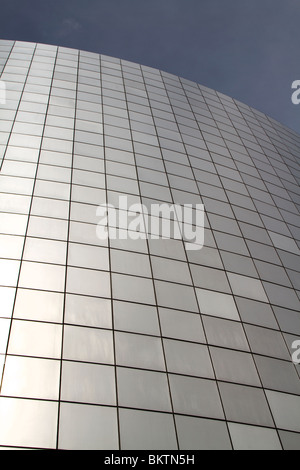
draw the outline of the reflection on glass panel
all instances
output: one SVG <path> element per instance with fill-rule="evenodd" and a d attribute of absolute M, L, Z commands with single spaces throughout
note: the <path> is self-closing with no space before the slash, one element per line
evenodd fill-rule
<path fill-rule="evenodd" d="M 169 372 L 209 378 L 214 378 L 214 375 L 207 346 L 192 343 L 165 339 L 164 342 L 164 347 L 166 358 L 167 368 Z"/>
<path fill-rule="evenodd" d="M 263 285 L 269 298 L 271 303 L 282 307 L 299 311 L 300 306 L 300 302 L 294 290 L 277 284 L 273 284 L 268 282 L 263 282 Z"/>
<path fill-rule="evenodd" d="M 34 194 L 37 197 L 53 198 L 55 199 L 68 200 L 70 197 L 70 185 L 64 183 L 56 182 L 41 180 L 36 180 Z"/>
<path fill-rule="evenodd" d="M 60 361 L 23 357 L 11 356 L 7 356 L 6 360 L 5 369 L 1 391 L 3 395 L 28 398 L 36 398 L 56 400 L 58 399 L 59 387 L 60 365 Z"/>
<path fill-rule="evenodd" d="M 27 237 L 24 251 L 23 255 L 23 259 L 29 261 L 36 261 L 46 263 L 52 263 L 56 264 L 65 265 L 66 259 L 66 252 L 67 244 L 63 242 L 44 239 L 40 239 Z"/>
<path fill-rule="evenodd" d="M 170 449 L 177 450 L 177 445 L 173 418 L 171 414 L 161 413 L 156 413 L 137 410 L 124 409 L 120 409 L 120 423 L 121 445 L 122 450 L 138 449 L 142 450 L 149 449 Z"/>
<path fill-rule="evenodd" d="M 206 289 L 210 289 L 215 290 L 219 292 L 230 293 L 230 289 L 228 281 L 226 275 L 223 271 L 201 266 L 191 265 L 191 269 L 194 282 L 196 287 L 200 287 Z"/>
<path fill-rule="evenodd" d="M 114 298 L 118 299 L 151 304 L 155 304 L 155 301 L 152 280 L 133 276 L 129 276 L 117 274 L 112 273 L 112 286 L 113 294 Z"/>
<path fill-rule="evenodd" d="M 148 256 L 141 254 L 120 250 L 111 250 L 111 270 L 117 272 L 123 272 L 123 273 L 146 277 L 151 277 L 151 272 L 149 260 Z"/>
<path fill-rule="evenodd" d="M 268 302 L 268 299 L 263 288 L 261 281 L 252 278 L 231 273 L 228 273 L 229 280 L 234 294 L 243 297 L 254 298 L 252 299 L 264 302 Z"/>
<path fill-rule="evenodd" d="M 163 258 L 155 257 L 154 256 L 151 258 L 153 273 L 153 277 L 157 279 L 167 280 L 180 283 L 187 284 L 191 284 L 191 278 L 187 264 L 182 262 L 177 261 Z"/>
<path fill-rule="evenodd" d="M 90 269 L 84 269 L 72 267 L 68 267 L 67 272 L 67 284 L 66 289 L 68 293 L 80 294 L 87 295 L 103 297 L 109 297 L 110 293 L 110 280 L 108 272 L 98 271 Z"/>
<path fill-rule="evenodd" d="M 284 450 L 300 450 L 300 435 L 297 433 L 285 431 L 279 431 L 279 434 L 283 447 Z"/>
<path fill-rule="evenodd" d="M 224 417 L 220 399 L 216 383 L 211 380 L 200 379 L 192 377 L 170 374 L 170 384 L 173 403 L 175 413 L 188 414 L 198 416 L 203 416 L 222 419 Z"/>
<path fill-rule="evenodd" d="M 64 329 L 63 356 L 66 359 L 92 362 L 108 364 L 112 364 L 114 361 L 113 342 L 112 333 L 111 331 L 92 328 L 83 327 L 66 325 Z"/>
<path fill-rule="evenodd" d="M 281 329 L 282 330 L 286 332 L 293 333 L 300 336 L 300 320 L 299 313 L 295 311 L 290 310 L 278 307 L 274 307 L 274 310 L 276 317 Z"/>
<path fill-rule="evenodd" d="M 69 241 L 72 242 L 82 243 L 91 245 L 102 246 L 108 246 L 108 240 L 102 240 L 97 237 L 97 233 L 95 225 L 88 223 L 74 222 L 70 222 L 69 229 Z"/>
<path fill-rule="evenodd" d="M 239 316 L 234 300 L 233 296 L 226 294 L 206 290 L 202 289 L 196 289 L 196 291 L 200 307 L 200 312 L 204 314 L 222 317 L 235 320 L 239 320 Z"/>
<path fill-rule="evenodd" d="M 131 302 L 113 301 L 114 319 L 114 323 L 115 329 L 137 333 L 142 333 L 152 335 L 160 335 L 157 312 L 154 306 L 130 303 Z"/>
<path fill-rule="evenodd" d="M 172 309 L 159 308 L 160 322 L 163 336 L 173 338 L 202 343 L 206 342 L 200 315 L 181 311 L 171 310 Z"/>
<path fill-rule="evenodd" d="M 282 448 L 276 431 L 272 429 L 267 429 L 267 428 L 244 425 L 239 424 L 235 423 L 230 423 L 228 424 L 233 444 L 234 450 L 281 450 Z"/>
<path fill-rule="evenodd" d="M 13 320 L 10 336 L 8 351 L 8 354 L 13 354 L 31 356 L 55 358 L 59 358 L 61 353 L 61 344 L 62 326 L 54 324 L 19 320 Z"/>
<path fill-rule="evenodd" d="M 211 317 L 207 316 L 202 316 L 205 330 L 207 336 L 207 340 L 209 344 L 228 348 L 242 350 L 249 350 L 248 344 L 242 325 L 238 322 L 231 321 L 224 319 Z"/>
<path fill-rule="evenodd" d="M 300 397 L 298 396 L 288 394 L 279 392 L 266 390 L 266 394 L 270 405 L 271 411 L 273 414 L 276 426 L 279 428 L 297 432 L 300 432 Z"/>
<path fill-rule="evenodd" d="M 59 440 L 58 449 L 74 450 L 78 449 L 83 450 L 101 450 L 118 449 L 118 439 L 117 414 L 115 408 L 90 405 L 83 405 L 68 403 L 62 403 L 60 408 L 59 431 Z"/>
<path fill-rule="evenodd" d="M 268 329 L 258 327 L 251 325 L 245 325 L 245 331 L 249 341 L 251 349 L 254 353 L 260 354 L 272 357 L 277 357 L 283 359 L 290 360 L 290 356 L 286 345 L 280 332 Z"/>
<path fill-rule="evenodd" d="M 111 311 L 111 301 L 108 299 L 78 295 L 67 294 L 65 300 L 65 322 L 70 324 L 103 328 L 111 328 L 112 324 Z"/>
<path fill-rule="evenodd" d="M 43 321 L 60 323 L 62 321 L 63 311 L 63 294 L 59 293 L 35 290 L 24 289 L 18 288 L 14 310 L 14 318 L 21 319 Z"/>
<path fill-rule="evenodd" d="M 161 411 L 171 411 L 170 399 L 167 379 L 166 374 L 158 372 L 138 370 L 139 369 L 119 368 L 117 370 L 118 395 L 119 397 L 119 405 L 127 407 L 147 409 Z"/>
<path fill-rule="evenodd" d="M 232 449 L 226 423 L 223 421 L 212 420 L 185 416 L 181 415 L 176 415 L 176 424 L 179 442 L 179 448 L 183 450 L 228 450 Z"/>
<path fill-rule="evenodd" d="M 65 267 L 63 266 L 39 263 L 24 261 L 22 264 L 19 283 L 20 287 L 37 289 L 62 292 L 64 290 L 65 278 Z"/>
<path fill-rule="evenodd" d="M 62 219 L 68 219 L 69 209 L 69 205 L 68 201 L 64 201 L 60 200 L 35 197 L 34 197 L 32 201 L 31 215 L 41 216 L 46 217 L 52 217 Z"/>
<path fill-rule="evenodd" d="M 219 385 L 226 416 L 229 421 L 237 421 L 246 423 L 273 427 L 273 421 L 265 395 L 262 389 L 227 383 L 220 382 Z"/>
<path fill-rule="evenodd" d="M 67 234 L 68 224 L 66 220 L 50 218 L 43 217 L 43 218 L 32 216 L 31 215 L 30 219 L 27 233 L 28 237 L 33 237 L 53 239 L 67 241 Z"/>
<path fill-rule="evenodd" d="M 270 304 L 258 302 L 251 299 L 241 298 L 236 297 L 236 301 L 242 320 L 245 322 L 267 327 L 274 329 L 278 329 L 277 323 Z"/>
<path fill-rule="evenodd" d="M 262 383 L 265 388 L 300 395 L 300 384 L 299 377 L 294 366 L 292 362 L 284 361 L 280 360 L 256 355 L 255 360 L 262 382 Z"/>
<path fill-rule="evenodd" d="M 158 338 L 142 335 L 138 335 L 126 333 L 116 332 L 115 335 L 115 340 L 116 358 L 117 364 L 129 367 L 136 367 L 157 370 L 164 370 L 165 368 L 162 345 L 160 339 Z"/>
<path fill-rule="evenodd" d="M 198 308 L 193 288 L 191 287 L 173 283 L 159 281 L 155 281 L 155 285 L 157 296 L 157 300 L 159 305 L 163 307 L 168 307 L 178 309 L 186 310 L 194 312 L 198 312 Z"/>
<path fill-rule="evenodd" d="M 61 398 L 64 401 L 81 402 L 108 405 L 116 405 L 115 388 L 115 375 L 113 367 L 94 364 L 72 362 L 70 361 L 64 361 L 62 371 Z"/>
<path fill-rule="evenodd" d="M 72 187 L 72 201 L 82 202 L 83 203 L 99 205 L 105 203 L 105 197 L 106 199 L 105 191 L 97 188 L 105 186 L 102 183 L 102 175 L 99 176 L 95 182 L 92 177 L 95 177 L 95 174 L 91 172 L 87 179 L 85 183 L 96 187 L 93 188 L 76 185 L 74 184 Z M 81 172 L 81 178 L 83 173 Z"/>
<path fill-rule="evenodd" d="M 253 359 L 251 354 L 228 349 L 211 347 L 210 350 L 216 374 L 217 379 L 220 380 L 233 382 L 250 385 L 257 386 L 261 385 L 255 366 Z"/>
<path fill-rule="evenodd" d="M 85 267 L 93 269 L 108 270 L 109 265 L 108 254 L 108 249 L 100 247 L 94 247 L 96 246 L 69 243 L 68 252 L 68 265 L 72 266 Z"/>
<path fill-rule="evenodd" d="M 19 446 L 55 449 L 56 445 L 57 420 L 58 406 L 57 402 L 33 400 L 6 398 L 2 397 L 0 399 L 0 444 L 6 446 Z M 7 425 L 8 421 L 10 424 L 9 428 Z"/>

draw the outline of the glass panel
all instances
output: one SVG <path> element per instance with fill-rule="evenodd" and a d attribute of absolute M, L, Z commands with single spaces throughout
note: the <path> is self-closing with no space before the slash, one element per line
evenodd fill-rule
<path fill-rule="evenodd" d="M 63 242 L 50 240 L 46 239 L 39 239 L 27 237 L 24 250 L 23 259 L 27 261 L 36 261 L 46 263 L 62 264 L 65 265 L 66 261 L 66 252 L 67 244 Z"/>
<path fill-rule="evenodd" d="M 199 416 L 206 416 L 212 418 L 222 418 L 224 417 L 217 387 L 215 381 L 201 379 L 190 377 L 170 374 L 169 377 L 174 409 L 175 413 L 189 414 Z"/>
<path fill-rule="evenodd" d="M 122 300 L 126 300 L 131 301 L 151 304 L 155 304 L 153 285 L 152 280 L 149 279 L 123 275 L 112 273 L 112 285 L 114 298 Z"/>
<path fill-rule="evenodd" d="M 125 251 L 121 250 L 116 250 L 112 249 L 110 253 L 111 255 L 111 267 L 112 271 L 146 277 L 151 277 L 151 273 L 150 266 L 149 257 L 145 255 Z"/>
<path fill-rule="evenodd" d="M 214 375 L 207 346 L 181 341 L 168 340 L 164 339 L 164 347 L 166 358 L 167 368 L 169 372 L 210 378 L 214 378 Z"/>
<path fill-rule="evenodd" d="M 281 333 L 277 331 L 271 330 L 250 325 L 245 325 L 245 331 L 247 335 L 251 348 L 254 353 L 261 354 L 272 357 L 276 357 L 288 360 L 290 360 L 290 355 L 288 350 L 286 346 Z"/>
<path fill-rule="evenodd" d="M 203 321 L 208 343 L 212 345 L 220 346 L 233 349 L 244 350 L 249 350 L 248 344 L 242 325 L 237 322 L 235 322 L 217 318 L 203 316 Z"/>
<path fill-rule="evenodd" d="M 251 354 L 220 348 L 211 347 L 210 349 L 217 379 L 223 381 L 227 381 L 256 386 L 261 386 L 260 382 L 253 359 Z"/>
<path fill-rule="evenodd" d="M 74 450 L 78 449 L 83 450 L 101 450 L 118 449 L 118 438 L 117 415 L 115 408 L 87 405 L 82 405 L 67 403 L 62 403 L 60 409 L 60 417 L 59 442 L 58 449 Z"/>
<path fill-rule="evenodd" d="M 77 295 L 66 294 L 65 303 L 65 322 L 70 324 L 104 328 L 111 328 L 112 324 L 111 313 L 111 301 L 107 299 Z"/>
<path fill-rule="evenodd" d="M 260 356 L 254 356 L 255 360 L 262 382 L 262 383 L 265 388 L 300 395 L 300 384 L 299 377 L 293 364 L 290 362 L 283 361 L 276 359 Z"/>
<path fill-rule="evenodd" d="M 14 318 L 53 322 L 61 322 L 63 314 L 63 294 L 43 291 L 22 289 L 18 288 L 14 312 Z"/>
<path fill-rule="evenodd" d="M 13 320 L 10 337 L 8 352 L 10 354 L 55 358 L 59 358 L 61 354 L 61 346 L 62 326 L 53 324 L 19 320 Z"/>
<path fill-rule="evenodd" d="M 282 450 L 282 448 L 276 431 L 275 430 L 259 427 L 250 426 L 233 423 L 228 424 L 231 436 L 233 442 L 234 450 Z"/>
<path fill-rule="evenodd" d="M 54 449 L 56 445 L 57 419 L 58 407 L 57 402 L 32 400 L 4 398 L 0 398 L 0 444 L 8 446 L 19 446 L 31 448 L 33 447 L 40 448 L 47 448 Z M 10 423 L 9 428 L 6 424 Z"/>
<path fill-rule="evenodd" d="M 165 369 L 163 353 L 161 341 L 160 339 L 147 336 L 116 332 L 115 335 L 115 340 L 116 360 L 118 365 L 122 365 L 130 367 L 135 367 L 160 370 L 164 370 Z"/>
<path fill-rule="evenodd" d="M 198 308 L 195 296 L 194 290 L 192 287 L 166 282 L 159 281 L 155 281 L 155 285 L 158 305 L 163 307 L 167 307 L 191 311 L 198 312 Z"/>
<path fill-rule="evenodd" d="M 230 450 L 232 449 L 227 429 L 226 423 L 221 421 L 212 420 L 176 415 L 176 424 L 180 449 L 185 450 L 191 449 L 200 450 Z"/>
<path fill-rule="evenodd" d="M 198 299 L 201 313 L 209 315 L 213 315 L 235 320 L 239 320 L 239 316 L 234 300 L 233 296 L 217 292 L 210 291 L 202 289 L 196 289 Z"/>
<path fill-rule="evenodd" d="M 115 301 L 113 302 L 114 320 L 115 329 L 134 332 L 155 335 L 159 335 L 159 325 L 156 307 L 146 305 L 136 304 L 128 302 Z"/>
<path fill-rule="evenodd" d="M 60 363 L 59 361 L 12 356 L 7 356 L 6 361 L 1 393 L 4 395 L 19 397 L 38 398 L 56 400 L 58 399 L 59 389 L 60 367 Z"/>
<path fill-rule="evenodd" d="M 85 267 L 93 269 L 104 270 L 108 270 L 109 265 L 108 254 L 108 249 L 105 248 L 79 244 L 69 243 L 68 256 L 68 264 L 72 266 Z"/>
<path fill-rule="evenodd" d="M 206 342 L 202 324 L 201 321 L 200 316 L 201 315 L 161 308 L 159 309 L 160 321 L 163 336 L 173 338 L 202 343 Z"/>
<path fill-rule="evenodd" d="M 223 271 L 209 268 L 201 266 L 191 265 L 191 269 L 194 282 L 196 287 L 200 287 L 204 289 L 210 289 L 218 291 L 217 295 L 221 292 L 229 293 L 231 292 L 229 284 L 226 275 Z"/>
<path fill-rule="evenodd" d="M 273 414 L 276 425 L 279 428 L 294 431 L 300 433 L 300 397 L 283 393 L 272 391 L 266 390 L 266 394 L 270 405 L 271 410 Z"/>
<path fill-rule="evenodd" d="M 111 364 L 114 362 L 113 342 L 112 333 L 111 331 L 98 329 L 66 325 L 64 329 L 63 356 L 66 359 Z"/>
<path fill-rule="evenodd" d="M 110 293 L 110 278 L 108 272 L 98 271 L 90 269 L 84 269 L 72 267 L 68 267 L 67 272 L 67 287 L 66 289 L 68 293 L 81 294 L 90 296 L 109 297 Z"/>
<path fill-rule="evenodd" d="M 120 409 L 120 420 L 121 448 L 124 450 L 135 449 L 135 450 L 139 449 L 143 450 L 148 449 L 164 449 L 177 450 L 177 445 L 174 424 L 172 415 L 163 413 L 157 413 L 125 409 Z"/>
<path fill-rule="evenodd" d="M 300 450 L 300 435 L 296 433 L 285 431 L 279 431 L 280 438 L 283 446 L 284 450 Z"/>
<path fill-rule="evenodd" d="M 273 426 L 273 421 L 266 398 L 265 397 L 263 390 L 256 388 L 220 382 L 219 385 L 226 416 L 228 420 L 266 426 Z"/>
<path fill-rule="evenodd" d="M 65 267 L 56 265 L 47 264 L 24 261 L 22 264 L 19 283 L 20 287 L 37 289 L 53 291 L 64 291 L 65 277 Z"/>
<path fill-rule="evenodd" d="M 119 400 L 119 405 L 121 406 L 146 409 L 162 411 L 171 411 L 170 399 L 167 378 L 166 374 L 158 372 L 146 371 L 136 369 L 118 368 L 117 371 L 117 377 Z"/>
<path fill-rule="evenodd" d="M 28 231 L 27 235 L 33 237 L 46 238 L 51 239 L 62 240 L 66 240 L 67 236 L 68 224 L 66 220 L 51 218 L 30 216 Z"/>
<path fill-rule="evenodd" d="M 62 374 L 61 399 L 65 401 L 69 401 L 90 403 L 108 405 L 116 405 L 115 379 L 114 367 L 83 363 L 79 363 L 68 361 L 63 361 Z"/>
<path fill-rule="evenodd" d="M 251 323 L 275 329 L 279 329 L 271 307 L 270 305 L 265 303 L 257 302 L 253 300 L 242 298 L 235 298 L 242 319 L 244 322 Z"/>

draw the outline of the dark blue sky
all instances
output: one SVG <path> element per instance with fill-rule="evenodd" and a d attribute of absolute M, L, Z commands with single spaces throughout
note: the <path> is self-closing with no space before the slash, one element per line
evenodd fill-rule
<path fill-rule="evenodd" d="M 0 38 L 46 43 L 86 50 L 121 58 L 163 70 L 197 82 L 227 94 L 264 112 L 300 133 L 300 105 L 293 105 L 291 99 L 292 92 L 291 85 L 294 80 L 300 80 L 300 0 L 67 0 L 10 0 L 2 2 L 0 13 Z"/>

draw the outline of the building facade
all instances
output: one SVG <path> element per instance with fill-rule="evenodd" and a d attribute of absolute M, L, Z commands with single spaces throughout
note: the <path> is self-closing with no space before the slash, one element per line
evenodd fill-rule
<path fill-rule="evenodd" d="M 0 407 L 0 448 L 73 449 L 300 449 L 300 388 L 297 343 L 300 339 L 300 251 L 300 136 L 258 111 L 210 89 L 181 78 L 148 67 L 97 54 L 41 44 L 0 41 L 1 104 L 0 109 L 0 355 L 1 384 Z M 153 231 L 123 227 L 117 215 L 128 213 L 119 203 L 125 198 L 132 213 L 139 204 L 143 206 L 142 216 L 155 205 L 191 207 L 195 216 L 198 205 L 204 205 L 204 226 L 193 219 L 186 225 L 205 236 L 191 243 L 181 225 L 181 236 L 159 236 Z M 117 209 L 107 217 L 110 229 L 118 228 L 117 236 L 100 237 L 100 206 Z M 164 214 L 154 220 L 168 222 Z"/>

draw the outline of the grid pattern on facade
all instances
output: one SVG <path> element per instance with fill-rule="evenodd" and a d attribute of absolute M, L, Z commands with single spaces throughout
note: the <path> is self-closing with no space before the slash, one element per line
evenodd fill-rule
<path fill-rule="evenodd" d="M 300 296 L 300 193 L 299 136 L 256 110 L 196 83 L 144 66 L 101 55 L 53 46 L 0 40 L 0 79 L 6 83 L 6 103 L 0 106 L 0 355 L 1 381 L 0 412 L 0 447 L 77 449 L 187 449 L 300 448 L 300 368 L 291 361 L 293 341 L 300 338 L 299 300 Z M 205 244 L 201 250 L 186 250 L 183 240 L 99 240 L 96 235 L 97 206 L 104 203 L 116 204 L 119 195 L 127 195 L 132 203 L 205 204 Z"/>

